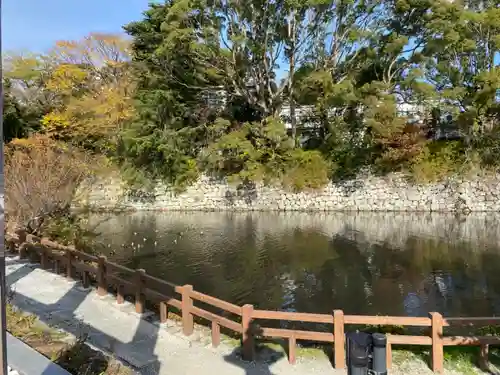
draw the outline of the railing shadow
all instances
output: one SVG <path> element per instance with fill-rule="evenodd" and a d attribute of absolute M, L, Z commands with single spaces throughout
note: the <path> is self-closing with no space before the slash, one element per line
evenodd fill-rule
<path fill-rule="evenodd" d="M 38 316 L 40 321 L 50 326 L 60 328 L 78 338 L 84 337 L 86 342 L 112 356 L 114 355 L 120 360 L 133 367 L 142 374 L 159 374 L 161 365 L 154 352 L 158 337 L 159 326 L 150 323 L 140 318 L 134 334 L 128 343 L 118 339 L 112 335 L 103 331 L 104 327 L 95 326 L 84 322 L 84 318 L 91 319 L 92 311 L 82 305 L 87 298 L 99 298 L 90 295 L 92 288 L 82 289 L 76 281 L 67 292 L 54 303 L 46 304 L 35 300 L 17 291 L 15 285 L 30 275 L 37 268 L 27 263 L 8 275 L 6 280 L 7 286 L 13 289 L 12 303 L 22 311 Z M 104 319 L 104 325 L 108 326 L 112 325 L 114 321 Z M 51 375 L 45 371 L 41 371 L 41 375 Z M 101 311 L 94 311 L 95 314 L 102 315 Z M 102 374 L 102 370 L 94 374 Z"/>
<path fill-rule="evenodd" d="M 233 350 L 233 352 L 228 355 L 224 356 L 224 360 L 229 363 L 244 370 L 246 375 L 273 375 L 270 367 L 285 356 L 284 352 L 277 351 L 269 347 L 262 347 L 256 346 L 256 344 L 253 340 L 250 344 L 242 342 L 240 347 Z M 257 337 L 262 336 L 262 330 L 258 325 L 251 323 L 247 333 L 246 337 Z M 253 355 L 254 361 L 251 362 L 242 360 L 243 346 L 250 345 L 253 350 Z"/>
<path fill-rule="evenodd" d="M 490 374 L 495 375 L 500 375 L 500 371 L 498 370 L 500 367 L 500 353 L 496 352 L 497 353 L 490 353 L 489 358 L 489 362 L 485 364 L 484 368 L 481 370 L 486 371 Z M 493 365 L 497 368 L 494 368 L 490 365 Z M 480 366 L 482 365 L 481 363 Z"/>
<path fill-rule="evenodd" d="M 443 351 L 448 352 L 447 356 L 452 362 L 455 358 L 465 358 L 469 360 L 473 366 L 487 374 L 494 375 L 500 375 L 500 356 L 498 340 L 489 341 L 495 338 L 495 336 L 487 336 L 476 333 L 467 334 L 467 339 L 471 342 L 479 342 L 482 344 L 478 347 L 477 345 L 471 346 L 445 346 Z M 446 338 L 451 339 L 463 339 L 463 336 L 447 335 Z M 492 347 L 496 348 L 496 352 L 489 352 Z M 444 334 L 439 337 L 445 338 Z M 432 363 L 430 359 L 428 363 Z"/>

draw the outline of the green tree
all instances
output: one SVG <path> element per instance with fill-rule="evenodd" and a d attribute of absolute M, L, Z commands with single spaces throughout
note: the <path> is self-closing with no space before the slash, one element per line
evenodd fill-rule
<path fill-rule="evenodd" d="M 493 135 L 487 143 L 483 136 L 497 126 L 499 113 L 496 95 L 499 81 L 495 56 L 498 52 L 498 9 L 492 1 L 473 3 L 421 0 L 362 1 L 282 0 L 271 2 L 259 0 L 170 0 L 160 4 L 152 4 L 142 20 L 124 27 L 132 37 L 133 65 L 137 80 L 135 118 L 120 135 L 120 155 L 123 165 L 147 172 L 149 178 L 163 178 L 175 184 L 192 181 L 200 171 L 252 179 L 275 180 L 278 175 L 284 177 L 297 164 L 305 172 L 304 161 L 334 168 L 334 172 L 354 174 L 363 166 L 380 167 L 385 171 L 413 170 L 414 163 L 441 155 L 429 151 L 426 126 L 435 128 L 442 123 L 442 113 L 456 113 L 455 120 L 465 128 L 470 149 L 495 142 Z M 293 152 L 299 145 L 298 123 L 295 115 L 297 104 L 313 106 L 303 125 L 317 125 L 307 130 L 308 140 L 301 151 Z M 287 133 L 277 118 L 283 105 L 287 100 L 290 106 L 291 132 Z M 417 106 L 421 112 L 419 125 L 399 110 L 402 103 Z M 220 105 L 212 105 L 206 98 L 219 95 Z M 483 159 L 492 159 L 486 150 L 491 147 L 481 146 Z"/>
<path fill-rule="evenodd" d="M 10 83 L 8 80 L 4 83 L 3 112 L 3 142 L 9 142 L 15 138 L 20 138 L 24 137 L 28 134 L 29 128 L 26 122 L 25 115 L 22 107 L 11 93 Z"/>
<path fill-rule="evenodd" d="M 147 179 L 163 179 L 174 184 L 182 184 L 196 178 L 196 166 L 195 159 L 200 149 L 205 143 L 205 124 L 212 116 L 212 110 L 203 102 L 207 87 L 217 87 L 219 77 L 198 64 L 194 50 L 198 48 L 199 40 L 202 36 L 201 26 L 207 19 L 206 14 L 192 12 L 191 1 L 171 1 L 162 5 L 152 4 L 144 14 L 144 20 L 125 25 L 125 30 L 133 39 L 132 47 L 133 63 L 137 83 L 135 95 L 137 116 L 120 135 L 121 139 L 118 150 L 120 160 L 126 173 L 134 178 L 147 176 Z"/>
<path fill-rule="evenodd" d="M 25 126 L 34 130 L 39 130 L 40 126 L 40 120 L 43 115 L 49 112 L 58 105 L 57 99 L 52 93 L 45 89 L 45 84 L 49 79 L 52 66 L 47 56 L 28 53 L 14 53 L 8 52 L 3 56 L 4 82 L 10 101 L 15 102 L 17 107 L 23 114 L 22 116 L 25 122 Z"/>
<path fill-rule="evenodd" d="M 492 130 L 494 126 L 498 126 L 498 118 L 496 114 L 498 110 L 497 92 L 500 88 L 500 68 L 495 58 L 500 50 L 500 10 L 496 1 L 488 1 L 476 2 L 472 1 L 467 3 L 455 2 L 451 3 L 443 2 L 432 9 L 436 15 L 435 20 L 427 26 L 434 37 L 427 43 L 424 53 L 431 56 L 427 65 L 428 78 L 433 84 L 446 105 L 446 109 L 452 113 L 461 126 L 464 135 L 470 141 L 487 131 Z"/>

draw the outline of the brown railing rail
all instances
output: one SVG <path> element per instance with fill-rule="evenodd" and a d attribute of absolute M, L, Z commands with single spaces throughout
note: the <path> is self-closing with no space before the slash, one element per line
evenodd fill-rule
<path fill-rule="evenodd" d="M 332 343 L 334 351 L 334 368 L 344 368 L 346 364 L 345 343 L 345 325 L 409 326 L 430 327 L 429 335 L 388 335 L 387 364 L 391 367 L 392 345 L 431 345 L 432 371 L 442 374 L 444 365 L 443 346 L 470 345 L 480 346 L 480 363 L 487 364 L 488 345 L 500 345 L 500 337 L 492 336 L 444 336 L 444 328 L 451 326 L 475 326 L 500 325 L 500 317 L 456 318 L 445 318 L 439 313 L 430 313 L 429 317 L 376 316 L 344 315 L 343 310 L 335 310 L 330 314 L 320 314 L 259 310 L 248 304 L 241 307 L 194 290 L 192 285 L 179 286 L 149 275 L 142 269 L 134 270 L 109 261 L 103 256 L 93 256 L 77 250 L 71 246 L 64 246 L 47 239 L 27 234 L 23 231 L 17 231 L 16 234 L 5 234 L 6 244 L 13 251 L 18 251 L 21 258 L 31 257 L 37 253 L 42 269 L 52 269 L 57 273 L 64 273 L 68 278 L 81 280 L 84 287 L 96 286 L 98 295 L 105 296 L 111 288 L 115 290 L 117 304 L 124 303 L 125 295 L 133 295 L 136 313 L 144 313 L 146 301 L 156 303 L 159 308 L 160 323 L 167 321 L 169 306 L 180 310 L 184 335 L 192 335 L 194 328 L 194 316 L 211 321 L 212 343 L 215 347 L 220 344 L 221 326 L 242 336 L 243 357 L 249 360 L 253 358 L 255 337 L 268 337 L 289 339 L 289 361 L 294 364 L 296 357 L 296 340 Z M 332 325 L 330 332 L 303 330 L 268 328 L 255 325 L 255 320 L 273 320 L 306 322 Z M 195 305 L 195 301 L 211 306 L 226 312 L 228 316 L 221 316 Z M 229 318 L 232 313 L 237 321 Z"/>

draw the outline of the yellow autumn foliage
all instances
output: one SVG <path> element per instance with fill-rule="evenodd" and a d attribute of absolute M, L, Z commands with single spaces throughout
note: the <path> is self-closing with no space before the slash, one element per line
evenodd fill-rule
<path fill-rule="evenodd" d="M 94 68 L 106 65 L 114 65 L 123 63 L 130 59 L 130 42 L 121 35 L 117 34 L 91 33 L 89 35 L 80 40 L 63 40 L 56 42 L 54 48 L 50 51 L 50 55 L 55 59 L 61 62 L 71 64 L 84 64 Z"/>
<path fill-rule="evenodd" d="M 69 127 L 71 123 L 69 119 L 65 113 L 60 113 L 55 111 L 43 116 L 41 121 L 42 125 L 46 130 L 50 132 L 57 128 L 65 128 Z"/>
<path fill-rule="evenodd" d="M 58 41 L 48 56 L 57 63 L 46 84 L 46 89 L 57 94 L 60 102 L 52 111 L 43 116 L 41 124 L 46 133 L 56 139 L 68 141 L 74 144 L 104 151 L 114 148 L 116 135 L 124 123 L 133 116 L 132 93 L 132 80 L 128 65 L 130 57 L 129 52 L 129 42 L 120 36 L 109 34 L 97 34 L 93 33 L 79 41 Z"/>
<path fill-rule="evenodd" d="M 47 133 L 61 139 L 72 140 L 78 143 L 83 144 L 97 141 L 104 144 L 99 146 L 108 149 L 112 146 L 114 137 L 122 127 L 123 123 L 133 116 L 133 110 L 132 99 L 130 95 L 130 85 L 124 82 L 120 85 L 112 84 L 101 87 L 97 90 L 88 92 L 79 97 L 71 97 L 63 109 L 51 112 L 43 117 L 42 122 L 42 126 Z"/>
<path fill-rule="evenodd" d="M 31 54 L 7 54 L 4 58 L 4 76 L 7 78 L 25 81 L 30 81 L 38 78 L 42 71 L 45 64 L 47 63 L 43 56 L 29 53 Z"/>
<path fill-rule="evenodd" d="M 75 65 L 69 64 L 61 64 L 56 67 L 52 72 L 50 79 L 47 81 L 46 86 L 47 89 L 53 91 L 70 94 L 72 92 L 85 82 L 88 78 L 88 72 L 81 68 Z"/>

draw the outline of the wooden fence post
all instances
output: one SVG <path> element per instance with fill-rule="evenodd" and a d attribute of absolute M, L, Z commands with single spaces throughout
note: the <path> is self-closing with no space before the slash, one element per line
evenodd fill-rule
<path fill-rule="evenodd" d="M 432 368 L 433 372 L 439 373 L 443 373 L 444 352 L 443 349 L 443 319 L 441 314 L 435 312 L 431 312 L 430 315 L 432 322 L 432 337 L 431 335 L 432 343 Z"/>
<path fill-rule="evenodd" d="M 189 336 L 193 333 L 194 327 L 193 314 L 192 316 L 191 310 L 193 303 L 191 296 L 193 289 L 193 285 L 184 285 L 182 288 L 182 298 L 181 305 L 182 321 L 183 331 L 184 335 Z"/>
<path fill-rule="evenodd" d="M 67 249 L 66 252 L 66 277 L 69 279 L 73 279 L 74 275 L 72 265 L 72 251 L 69 249 Z"/>
<path fill-rule="evenodd" d="M 336 369 L 345 369 L 345 345 L 344 322 L 344 314 L 342 310 L 334 310 L 334 346 L 334 364 Z"/>
<path fill-rule="evenodd" d="M 28 258 L 29 254 L 28 253 L 29 245 L 30 247 L 29 243 L 25 242 L 24 242 L 20 245 L 19 250 L 19 256 L 21 260 Z"/>
<path fill-rule="evenodd" d="M 82 276 L 82 286 L 84 289 L 88 289 L 90 286 L 90 276 L 88 271 L 83 271 Z"/>
<path fill-rule="evenodd" d="M 390 335 L 387 335 L 387 339 L 386 356 L 386 360 L 387 368 L 389 371 L 392 367 L 392 345 L 390 339 Z"/>
<path fill-rule="evenodd" d="M 45 270 L 49 268 L 48 262 L 49 262 L 48 254 L 48 250 L 45 246 L 41 245 L 36 245 L 39 246 L 40 252 L 40 262 L 41 268 Z"/>
<path fill-rule="evenodd" d="M 220 343 L 220 326 L 216 321 L 212 321 L 211 333 L 212 345 L 214 347 L 218 347 Z"/>
<path fill-rule="evenodd" d="M 488 373 L 492 371 L 489 367 L 488 352 L 489 354 L 489 345 L 487 344 L 481 344 L 480 347 L 479 366 L 479 368 L 483 371 Z"/>
<path fill-rule="evenodd" d="M 159 306 L 160 312 L 160 323 L 163 324 L 167 322 L 168 318 L 168 304 L 165 302 L 160 302 Z"/>
<path fill-rule="evenodd" d="M 295 364 L 296 362 L 296 338 L 293 334 L 289 339 L 288 347 L 289 351 L 288 356 L 290 365 L 291 364 Z"/>
<path fill-rule="evenodd" d="M 253 305 L 247 304 L 242 307 L 242 337 L 243 355 L 243 359 L 247 361 L 252 361 L 254 358 L 254 340 L 251 323 L 252 323 L 252 317 L 254 308 Z"/>
<path fill-rule="evenodd" d="M 97 294 L 100 296 L 105 296 L 107 293 L 106 269 L 106 267 L 107 258 L 101 255 L 98 258 L 97 282 L 98 283 Z"/>
<path fill-rule="evenodd" d="M 117 288 L 117 292 L 116 303 L 120 305 L 124 303 L 124 289 L 123 285 L 118 285 Z"/>
<path fill-rule="evenodd" d="M 145 270 L 143 269 L 137 269 L 135 275 L 135 286 L 136 290 L 135 297 L 135 307 L 136 313 L 140 314 L 144 313 L 144 305 L 143 286 L 144 280 L 143 275 L 145 274 Z"/>

